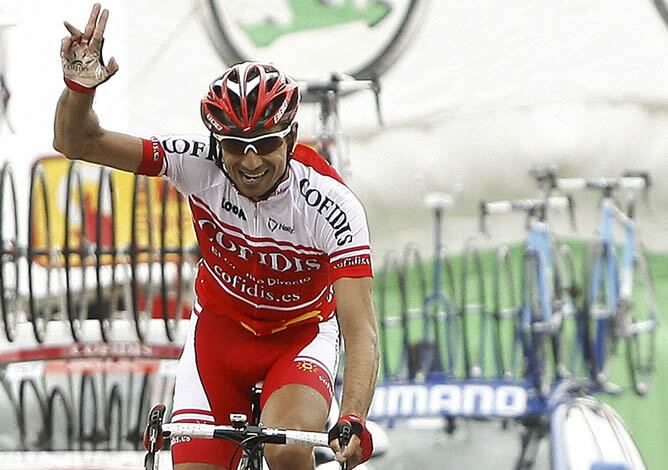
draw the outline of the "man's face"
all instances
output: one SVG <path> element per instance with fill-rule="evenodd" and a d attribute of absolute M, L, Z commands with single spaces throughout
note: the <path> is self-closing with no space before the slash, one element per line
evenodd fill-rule
<path fill-rule="evenodd" d="M 296 133 L 296 123 L 290 128 L 283 130 L 279 128 L 272 128 L 236 139 L 230 134 L 219 141 L 219 147 L 222 152 L 222 157 L 229 175 L 243 195 L 252 199 L 260 198 L 275 185 L 284 174 L 287 163 L 287 151 L 292 147 Z"/>

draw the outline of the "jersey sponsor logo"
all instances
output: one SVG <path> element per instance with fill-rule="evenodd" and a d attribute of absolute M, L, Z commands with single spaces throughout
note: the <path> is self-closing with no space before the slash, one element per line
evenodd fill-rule
<path fill-rule="evenodd" d="M 178 138 L 174 139 L 166 139 L 161 142 L 166 152 L 181 154 L 188 154 L 198 158 L 205 148 L 205 144 L 202 142 L 185 140 L 187 139 Z M 208 152 L 206 154 L 206 158 L 209 159 Z"/>
<path fill-rule="evenodd" d="M 190 436 L 175 436 L 170 439 L 170 445 L 176 445 L 176 444 L 189 442 L 192 440 Z"/>
<path fill-rule="evenodd" d="M 300 194 L 304 197 L 307 204 L 312 207 L 317 208 L 317 212 L 322 215 L 334 231 L 338 246 L 342 246 L 353 241 L 352 230 L 347 215 L 338 204 L 328 197 L 323 195 L 322 192 L 315 188 L 310 188 L 310 181 L 305 178 L 299 181 Z"/>
<path fill-rule="evenodd" d="M 155 162 L 159 161 L 161 157 L 160 146 L 160 142 L 154 139 L 153 138 L 151 142 L 152 154 L 152 158 L 154 162 Z"/>
<path fill-rule="evenodd" d="M 221 206 L 225 211 L 232 213 L 242 220 L 247 221 L 247 218 L 242 208 L 232 203 L 223 197 L 222 201 Z"/>
<path fill-rule="evenodd" d="M 314 373 L 318 373 L 320 368 L 316 365 L 310 362 L 304 361 L 298 361 L 300 362 L 296 362 L 296 365 L 299 370 L 305 372 Z"/>
<path fill-rule="evenodd" d="M 334 263 L 332 266 L 333 269 L 339 269 L 353 266 L 364 265 L 370 265 L 371 263 L 370 257 L 367 254 L 362 256 L 356 256 L 340 260 Z"/>
<path fill-rule="evenodd" d="M 331 382 L 328 377 L 326 377 L 319 373 L 318 377 L 319 381 L 324 384 L 330 395 L 331 396 L 335 395 L 334 394 L 333 388 Z"/>
<path fill-rule="evenodd" d="M 503 384 L 463 384 L 407 385 L 390 385 L 376 388 L 369 417 L 378 419 L 385 418 L 429 416 L 494 416 L 509 417 L 525 415 L 528 409 L 528 394 L 526 389 L 520 386 Z"/>
<path fill-rule="evenodd" d="M 292 292 L 275 292 L 267 289 L 263 279 L 256 279 L 252 276 L 247 274 L 245 278 L 240 275 L 227 273 L 220 265 L 215 265 L 213 269 L 216 275 L 231 289 L 236 292 L 243 294 L 248 298 L 265 300 L 270 302 L 279 303 L 291 303 L 300 301 L 301 297 L 300 293 Z"/>
<path fill-rule="evenodd" d="M 316 271 L 321 268 L 321 263 L 318 258 L 307 256 L 300 256 L 296 253 L 289 256 L 281 252 L 275 252 L 259 251 L 227 236 L 210 220 L 201 218 L 197 222 L 197 228 L 201 230 L 210 243 L 209 248 L 211 253 L 219 258 L 223 258 L 228 253 L 233 253 L 239 259 L 245 261 L 252 261 L 269 268 L 274 271 L 283 273 L 288 271 L 293 272 Z"/>
<path fill-rule="evenodd" d="M 293 234 L 294 234 L 296 228 L 288 226 L 275 220 L 274 218 L 270 217 L 267 222 L 267 225 L 269 229 L 273 232 L 279 229 L 288 233 Z"/>

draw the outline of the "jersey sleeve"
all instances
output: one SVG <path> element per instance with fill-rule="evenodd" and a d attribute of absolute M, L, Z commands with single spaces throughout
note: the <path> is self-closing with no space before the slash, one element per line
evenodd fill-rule
<path fill-rule="evenodd" d="M 189 195 L 215 185 L 221 174 L 213 160 L 209 158 L 209 143 L 202 136 L 155 136 L 150 139 L 143 139 L 143 157 L 136 173 L 148 176 L 161 176 L 167 179 L 183 194 Z"/>
<path fill-rule="evenodd" d="M 347 187 L 342 193 L 343 197 L 332 197 L 332 204 L 328 206 L 326 199 L 323 199 L 324 207 L 321 212 L 322 217 L 320 232 L 325 237 L 325 249 L 329 259 L 331 281 L 346 277 L 356 278 L 373 276 L 371 261 L 370 239 L 367 220 L 362 204 Z"/>

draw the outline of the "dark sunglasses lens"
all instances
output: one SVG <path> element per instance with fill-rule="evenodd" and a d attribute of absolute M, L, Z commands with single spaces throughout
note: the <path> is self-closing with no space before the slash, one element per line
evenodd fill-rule
<path fill-rule="evenodd" d="M 261 139 L 253 143 L 254 147 L 256 148 L 259 155 L 265 155 L 275 151 L 281 146 L 283 139 L 276 136 Z"/>
<path fill-rule="evenodd" d="M 225 139 L 220 141 L 222 147 L 224 152 L 239 155 L 243 154 L 245 149 L 248 144 L 239 140 L 231 139 Z"/>
<path fill-rule="evenodd" d="M 235 139 L 225 139 L 221 140 L 221 144 L 225 152 L 237 155 L 242 155 L 246 153 L 246 151 L 252 151 L 259 155 L 266 155 L 276 150 L 281 146 L 283 139 L 276 136 L 272 136 L 255 141 L 250 143 Z"/>

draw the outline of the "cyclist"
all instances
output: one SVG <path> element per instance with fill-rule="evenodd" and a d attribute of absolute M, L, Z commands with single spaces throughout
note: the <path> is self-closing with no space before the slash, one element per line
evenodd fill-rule
<path fill-rule="evenodd" d="M 371 267 L 368 229 L 363 207 L 333 169 L 313 149 L 296 143 L 299 90 L 296 83 L 270 64 L 250 63 L 235 64 L 212 82 L 201 104 L 201 116 L 210 136 L 162 136 L 144 139 L 102 129 L 92 107 L 96 87 L 113 76 L 119 67 L 113 58 L 105 65 L 101 57 L 103 36 L 109 13 L 95 3 L 84 32 L 65 22 L 69 35 L 62 40 L 61 53 L 66 85 L 56 109 L 54 148 L 67 156 L 139 174 L 166 178 L 187 196 L 201 253 L 195 285 L 195 298 L 188 336 L 179 362 L 174 397 L 172 422 L 228 423 L 230 412 L 250 412 L 250 389 L 256 382 L 263 381 L 261 422 L 268 426 L 320 431 L 325 425 L 333 392 L 333 379 L 337 368 L 339 327 L 345 344 L 346 362 L 340 420 L 330 433 L 332 448 L 351 468 L 370 457 L 373 446 L 364 422 L 373 393 L 378 365 L 377 337 L 371 298 Z M 176 470 L 230 468 L 235 446 L 223 440 L 188 440 L 173 443 L 172 452 Z M 313 469 L 313 450 L 294 446 L 266 446 L 265 455 L 272 469 Z M 351 424 L 354 436 L 342 453 L 338 447 L 338 431 L 344 422 Z"/>

